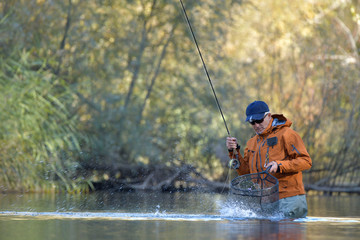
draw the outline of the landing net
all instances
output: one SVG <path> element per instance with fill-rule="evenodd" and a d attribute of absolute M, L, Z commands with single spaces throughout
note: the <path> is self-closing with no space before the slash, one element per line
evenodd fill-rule
<path fill-rule="evenodd" d="M 276 211 L 278 209 L 279 191 L 279 183 L 277 178 L 268 173 L 268 169 L 258 173 L 248 174 L 236 177 L 232 180 L 230 185 L 232 194 L 235 200 L 248 207 L 255 208 L 259 208 L 262 210 Z"/>

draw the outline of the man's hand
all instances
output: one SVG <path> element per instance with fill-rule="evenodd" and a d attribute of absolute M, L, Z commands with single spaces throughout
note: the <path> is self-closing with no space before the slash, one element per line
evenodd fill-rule
<path fill-rule="evenodd" d="M 268 171 L 271 173 L 275 173 L 277 172 L 279 167 L 276 161 L 273 161 L 269 162 L 267 165 L 266 163 L 264 167 L 267 168 L 271 166 L 270 170 Z"/>
<path fill-rule="evenodd" d="M 226 141 L 226 145 L 228 150 L 232 150 L 236 149 L 238 145 L 237 140 L 236 138 L 232 137 L 227 137 Z"/>

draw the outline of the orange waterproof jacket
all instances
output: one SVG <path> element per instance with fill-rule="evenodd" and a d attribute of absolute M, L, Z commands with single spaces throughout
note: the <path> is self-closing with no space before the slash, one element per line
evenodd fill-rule
<path fill-rule="evenodd" d="M 270 173 L 279 180 L 279 199 L 298 195 L 305 194 L 304 186 L 302 180 L 302 171 L 310 169 L 312 165 L 312 161 L 308 153 L 300 136 L 295 131 L 290 128 L 292 122 L 284 117 L 282 114 L 273 114 L 269 125 L 262 134 L 252 137 L 247 143 L 244 153 L 244 157 L 241 156 L 239 148 L 236 155 L 235 152 L 229 152 L 229 157 L 234 159 L 234 154 L 240 162 L 240 166 L 237 170 L 238 174 L 241 175 L 260 172 L 266 169 L 264 165 L 269 162 L 274 161 L 278 163 L 280 171 L 276 173 Z"/>

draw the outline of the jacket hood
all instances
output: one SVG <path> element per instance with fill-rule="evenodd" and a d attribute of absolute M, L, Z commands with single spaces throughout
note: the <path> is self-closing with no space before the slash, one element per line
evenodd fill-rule
<path fill-rule="evenodd" d="M 259 135 L 261 136 L 266 135 L 272 132 L 274 129 L 279 128 L 285 127 L 289 127 L 292 125 L 292 121 L 288 119 L 282 114 L 273 114 L 271 115 L 272 119 L 269 124 L 267 128 Z"/>

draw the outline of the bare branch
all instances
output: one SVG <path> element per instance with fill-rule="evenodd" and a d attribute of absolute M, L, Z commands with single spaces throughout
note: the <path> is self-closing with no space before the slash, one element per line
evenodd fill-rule
<path fill-rule="evenodd" d="M 335 21 L 338 23 L 345 33 L 350 44 L 352 51 L 352 52 L 356 59 L 357 64 L 360 66 L 359 63 L 359 57 L 358 50 L 356 44 L 356 42 L 350 30 L 345 24 L 344 22 L 337 17 L 335 17 Z"/>
<path fill-rule="evenodd" d="M 58 64 L 57 68 L 55 72 L 56 76 L 60 71 L 60 68 L 62 63 L 63 55 L 63 51 L 65 47 L 65 43 L 68 35 L 69 27 L 70 29 L 71 19 L 71 14 L 72 4 L 72 0 L 69 0 L 69 3 L 67 17 L 66 21 L 64 34 L 62 40 L 60 44 L 59 51 L 60 55 Z"/>

